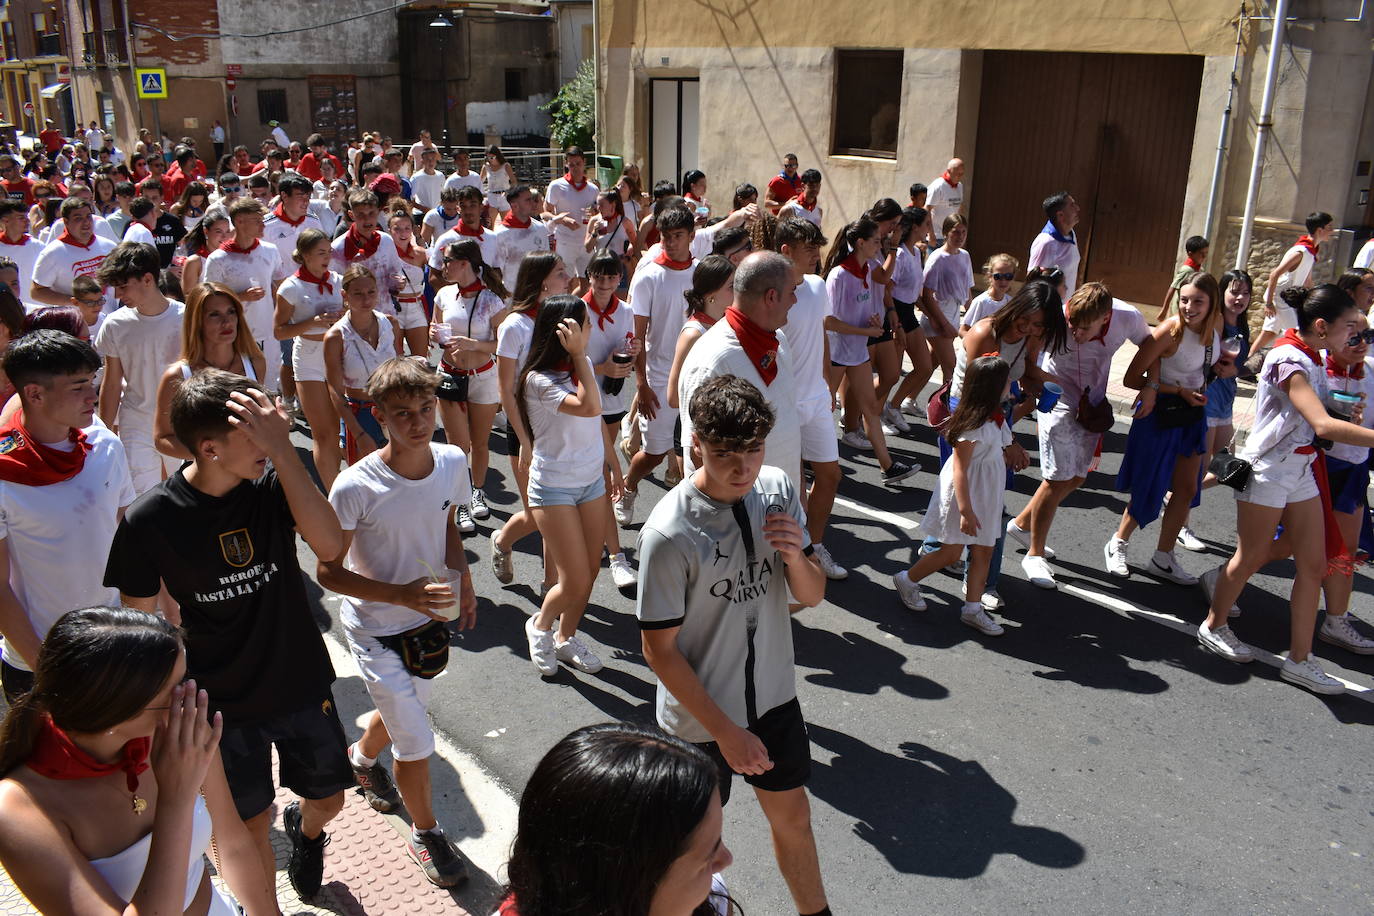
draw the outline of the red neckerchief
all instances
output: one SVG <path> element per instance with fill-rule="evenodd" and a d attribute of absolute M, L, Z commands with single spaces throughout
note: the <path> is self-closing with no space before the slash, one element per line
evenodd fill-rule
<path fill-rule="evenodd" d="M 59 240 L 68 245 L 87 250 L 93 245 L 96 237 L 94 232 L 89 241 L 83 245 L 75 240 L 64 227 L 63 233 L 59 236 Z"/>
<path fill-rule="evenodd" d="M 957 186 L 958 182 L 955 181 L 948 170 L 947 170 L 942 173 L 942 179 L 952 188 Z"/>
<path fill-rule="evenodd" d="M 27 244 L 30 238 L 30 236 L 26 233 L 22 235 L 18 241 L 10 241 L 7 235 L 0 234 L 0 243 L 13 246 L 22 246 Z"/>
<path fill-rule="evenodd" d="M 210 253 L 207 246 L 203 245 L 196 250 L 195 254 L 203 258 L 208 258 Z"/>
<path fill-rule="evenodd" d="M 460 220 L 455 229 L 459 235 L 481 239 L 484 234 L 484 227 L 479 223 L 475 231 L 468 229 L 465 223 Z"/>
<path fill-rule="evenodd" d="M 356 223 L 351 225 L 345 236 L 344 254 L 346 262 L 351 262 L 368 259 L 374 255 L 378 249 L 382 235 L 376 231 L 369 240 L 362 239 Z"/>
<path fill-rule="evenodd" d="M 1365 366 L 1363 360 L 1351 367 L 1344 367 L 1329 356 L 1325 360 L 1326 371 L 1329 377 L 1338 378 L 1347 378 L 1355 380 L 1363 380 L 1365 373 Z"/>
<path fill-rule="evenodd" d="M 725 310 L 725 319 L 735 334 L 746 354 L 759 373 L 766 385 L 770 385 L 777 375 L 778 340 L 775 332 L 765 330 L 751 320 L 733 304 Z"/>
<path fill-rule="evenodd" d="M 1292 346 L 1296 348 L 1316 365 L 1322 365 L 1322 361 L 1318 353 L 1306 344 L 1295 329 L 1290 328 L 1275 341 L 1274 349 L 1283 346 Z"/>
<path fill-rule="evenodd" d="M 293 227 L 300 226 L 309 215 L 308 211 L 298 220 L 291 220 L 285 213 L 280 202 L 272 213 L 280 220 Z"/>
<path fill-rule="evenodd" d="M 24 427 L 22 412 L 18 412 L 0 431 L 0 480 L 28 486 L 45 486 L 72 479 L 82 471 L 86 455 L 93 447 L 82 430 L 69 429 L 68 440 L 76 446 L 67 452 L 36 441 Z"/>
<path fill-rule="evenodd" d="M 581 192 L 587 185 L 588 181 L 585 175 L 580 184 L 573 179 L 570 172 L 564 174 L 564 178 L 571 187 L 576 191 Z"/>
<path fill-rule="evenodd" d="M 655 263 L 677 271 L 685 270 L 692 267 L 693 262 L 690 256 L 688 260 L 684 261 L 676 261 L 671 259 L 667 254 L 665 249 L 661 249 L 659 254 L 654 259 Z"/>
<path fill-rule="evenodd" d="M 255 239 L 249 247 L 245 248 L 239 246 L 234 238 L 231 238 L 220 245 L 220 250 L 230 253 L 244 255 L 250 254 L 260 245 L 260 239 Z"/>
<path fill-rule="evenodd" d="M 1308 235 L 1303 235 L 1296 241 L 1295 245 L 1302 247 L 1312 254 L 1314 258 L 1319 257 L 1318 248 L 1318 244 Z"/>
<path fill-rule="evenodd" d="M 323 277 L 318 277 L 312 274 L 302 265 L 296 272 L 295 276 L 304 282 L 315 284 L 321 294 L 333 295 L 333 287 L 330 281 L 330 273 L 327 268 Z"/>
<path fill-rule="evenodd" d="M 994 421 L 999 428 L 1003 427 L 1005 420 L 1005 413 L 1001 410 L 997 410 L 990 415 L 990 419 Z"/>
<path fill-rule="evenodd" d="M 809 211 L 814 210 L 817 200 L 811 200 L 809 204 L 806 196 L 807 192 L 805 186 L 803 189 L 797 193 L 794 199 L 801 204 L 802 208 Z"/>
<path fill-rule="evenodd" d="M 694 193 L 689 191 L 684 194 L 684 198 L 699 203 L 701 202 L 700 198 L 696 197 Z"/>
<path fill-rule="evenodd" d="M 506 228 L 517 229 L 525 229 L 530 227 L 532 223 L 531 220 L 520 221 L 513 218 L 513 211 L 509 210 L 502 216 L 502 223 Z"/>
<path fill-rule="evenodd" d="M 477 295 L 481 290 L 485 288 L 480 279 L 467 286 L 463 286 L 459 287 L 460 294 L 465 297 Z"/>
<path fill-rule="evenodd" d="M 606 321 L 613 319 L 619 305 L 619 299 L 616 293 L 612 292 L 611 299 L 604 311 L 596 304 L 593 291 L 589 290 L 582 298 L 589 309 L 597 316 L 597 324 L 598 330 L 604 330 Z"/>
<path fill-rule="evenodd" d="M 413 243 L 408 245 L 405 249 L 401 248 L 398 241 L 396 244 L 398 254 L 403 261 L 408 261 L 416 249 Z"/>
<path fill-rule="evenodd" d="M 715 324 L 718 319 L 703 311 L 694 311 L 688 320 L 695 320 L 702 324 L 705 328 L 709 328 Z"/>
<path fill-rule="evenodd" d="M 100 777 L 123 771 L 126 776 L 126 784 L 130 792 L 136 792 L 139 784 L 138 776 L 149 768 L 148 758 L 151 745 L 151 737 L 134 738 L 125 744 L 117 761 L 103 764 L 75 745 L 67 735 L 48 716 L 44 715 L 31 752 L 25 763 L 31 769 L 45 777 L 60 780 L 69 780 Z"/>
<path fill-rule="evenodd" d="M 852 254 L 839 264 L 843 269 L 862 281 L 864 289 L 868 289 L 869 285 L 868 281 L 869 269 L 867 264 L 860 266 L 855 255 Z"/>
<path fill-rule="evenodd" d="M 1194 271 L 1199 271 L 1202 269 L 1202 265 L 1194 260 L 1192 256 L 1188 255 L 1185 260 L 1184 266 Z"/>

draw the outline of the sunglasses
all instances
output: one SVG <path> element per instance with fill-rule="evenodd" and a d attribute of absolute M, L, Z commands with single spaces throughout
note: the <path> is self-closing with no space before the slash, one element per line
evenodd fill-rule
<path fill-rule="evenodd" d="M 1009 282 L 1014 280 L 1016 274 L 1012 273 L 994 273 L 990 275 L 994 280 L 1005 281 Z"/>
<path fill-rule="evenodd" d="M 1374 329 L 1365 329 L 1349 337 L 1346 343 L 1346 348 L 1354 348 L 1364 344 L 1374 344 Z"/>

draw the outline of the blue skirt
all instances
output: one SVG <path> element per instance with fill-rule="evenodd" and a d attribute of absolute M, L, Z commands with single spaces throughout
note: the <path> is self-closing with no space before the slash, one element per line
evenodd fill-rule
<path fill-rule="evenodd" d="M 1205 454 L 1207 430 L 1205 418 L 1188 426 L 1162 430 L 1156 423 L 1156 414 L 1152 412 L 1144 418 L 1134 420 L 1130 428 L 1122 463 L 1116 482 L 1116 490 L 1130 493 L 1129 514 L 1142 529 L 1159 517 L 1165 496 L 1170 490 L 1176 459 Z M 1201 480 L 1206 469 L 1200 466 L 1198 472 L 1198 485 L 1190 505 L 1194 508 L 1200 504 Z"/>
<path fill-rule="evenodd" d="M 1371 463 L 1369 459 L 1359 464 L 1352 464 L 1328 455 L 1326 459 L 1328 476 L 1331 487 L 1332 506 L 1335 511 L 1346 513 L 1360 513 L 1362 521 L 1358 548 L 1374 555 L 1374 523 L 1371 519 L 1367 493 L 1370 480 Z M 1347 545 L 1353 549 L 1357 545 Z"/>

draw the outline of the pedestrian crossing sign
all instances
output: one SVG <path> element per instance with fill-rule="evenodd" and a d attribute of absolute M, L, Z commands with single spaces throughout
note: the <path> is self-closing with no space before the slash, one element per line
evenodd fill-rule
<path fill-rule="evenodd" d="M 137 94 L 139 98 L 158 99 L 168 99 L 166 69 L 157 69 L 139 69 L 135 70 L 138 88 Z"/>

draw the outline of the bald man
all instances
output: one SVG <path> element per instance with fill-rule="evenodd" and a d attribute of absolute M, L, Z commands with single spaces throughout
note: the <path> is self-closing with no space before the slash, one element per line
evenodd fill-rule
<path fill-rule="evenodd" d="M 934 230 L 937 234 L 941 232 L 944 221 L 950 215 L 963 211 L 965 198 L 965 188 L 962 181 L 965 171 L 965 164 L 960 158 L 954 158 L 949 161 L 943 174 L 928 186 L 927 207 L 931 214 Z M 943 243 L 943 237 L 937 235 L 937 243 Z"/>

